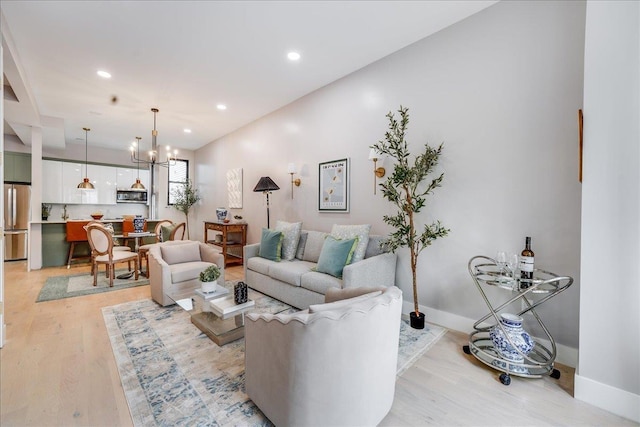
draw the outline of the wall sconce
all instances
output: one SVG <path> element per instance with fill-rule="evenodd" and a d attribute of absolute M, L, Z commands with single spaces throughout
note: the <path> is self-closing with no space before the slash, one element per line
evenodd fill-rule
<path fill-rule="evenodd" d="M 369 160 L 372 160 L 374 163 L 374 196 L 376 193 L 376 189 L 377 185 L 376 178 L 383 178 L 386 172 L 383 167 L 377 167 L 377 161 L 380 160 L 382 164 L 382 156 L 379 152 L 372 148 L 369 154 Z"/>
<path fill-rule="evenodd" d="M 291 197 L 293 200 L 293 193 L 294 185 L 298 187 L 301 185 L 301 179 L 299 178 L 294 179 L 293 177 L 297 172 L 296 167 L 294 163 L 289 163 L 288 166 L 288 172 L 291 176 Z"/>

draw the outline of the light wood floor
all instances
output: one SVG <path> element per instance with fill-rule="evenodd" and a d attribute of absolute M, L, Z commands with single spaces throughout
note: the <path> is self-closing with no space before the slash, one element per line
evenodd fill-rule
<path fill-rule="evenodd" d="M 150 297 L 149 287 L 145 286 L 93 295 L 39 303 L 34 303 L 47 276 L 73 274 L 88 271 L 88 267 L 50 268 L 27 273 L 25 262 L 5 263 L 5 317 L 7 325 L 7 340 L 0 353 L 0 426 L 128 426 L 132 424 L 100 308 Z M 639 425 L 571 398 L 573 369 L 560 366 L 562 377 L 559 382 L 550 378 L 530 380 L 513 377 L 511 386 L 503 386 L 497 379 L 497 373 L 460 351 L 467 335 L 455 332 L 449 332 L 398 380 L 393 408 L 381 425 L 388 426 L 459 425 L 590 425 L 594 426 Z M 242 279 L 242 267 L 227 268 L 227 280 Z"/>

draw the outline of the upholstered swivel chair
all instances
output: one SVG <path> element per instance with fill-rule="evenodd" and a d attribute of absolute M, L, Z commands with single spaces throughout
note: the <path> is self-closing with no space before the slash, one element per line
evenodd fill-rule
<path fill-rule="evenodd" d="M 208 267 L 214 264 L 220 268 L 222 274 L 218 279 L 219 284 L 225 284 L 224 257 L 215 248 L 202 242 L 185 240 L 177 240 L 164 242 L 152 245 L 149 250 L 149 276 L 151 296 L 154 301 L 163 306 L 175 304 L 175 301 L 168 295 L 186 291 L 192 291 L 201 287 L 198 275 Z"/>
<path fill-rule="evenodd" d="M 247 395 L 277 427 L 296 426 L 375 426 L 386 416 L 393 403 L 396 379 L 402 299 L 402 293 L 396 286 L 379 291 L 332 303 L 311 305 L 308 310 L 292 314 L 266 314 L 250 313 L 245 316 L 245 384 Z"/>
<path fill-rule="evenodd" d="M 109 286 L 113 288 L 113 281 L 115 274 L 115 264 L 126 262 L 130 265 L 131 260 L 134 262 L 135 280 L 138 280 L 138 272 L 139 268 L 138 261 L 138 254 L 130 251 L 113 251 L 114 244 L 112 234 L 101 225 L 95 224 L 87 225 L 87 237 L 93 254 L 92 259 L 93 286 L 97 285 L 98 266 L 104 263 L 107 267 L 107 275 L 109 278 Z"/>

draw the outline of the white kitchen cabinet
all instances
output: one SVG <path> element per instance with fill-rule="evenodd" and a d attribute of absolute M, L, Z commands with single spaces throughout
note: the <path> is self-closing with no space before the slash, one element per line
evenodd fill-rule
<path fill-rule="evenodd" d="M 91 191 L 89 190 L 81 190 L 76 187 L 83 181 L 85 170 L 85 165 L 80 163 L 62 162 L 62 180 L 61 185 L 63 193 L 63 203 L 68 204 L 78 204 L 82 203 L 82 191 Z M 91 169 L 90 165 L 89 169 Z"/>
<path fill-rule="evenodd" d="M 56 204 L 63 203 L 62 169 L 62 162 L 50 160 L 42 160 L 42 203 L 54 203 Z"/>
<path fill-rule="evenodd" d="M 95 203 L 103 205 L 116 204 L 116 190 L 117 168 L 108 166 L 96 165 L 91 165 L 90 170 L 91 175 L 90 177 L 91 181 L 94 185 L 96 192 L 96 201 Z"/>

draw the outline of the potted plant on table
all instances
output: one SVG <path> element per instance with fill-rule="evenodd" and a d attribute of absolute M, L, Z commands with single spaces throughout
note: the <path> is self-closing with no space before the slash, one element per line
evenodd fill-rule
<path fill-rule="evenodd" d="M 443 227 L 439 221 L 435 221 L 430 225 L 425 224 L 422 231 L 419 235 L 416 214 L 420 213 L 426 205 L 426 196 L 432 193 L 435 188 L 440 187 L 443 179 L 444 172 L 427 184 L 426 179 L 437 164 L 443 148 L 443 143 L 435 149 L 425 143 L 423 152 L 415 157 L 414 162 L 410 163 L 410 155 L 405 135 L 409 120 L 408 109 L 401 106 L 398 112 L 400 116 L 400 121 L 396 120 L 393 113 L 389 112 L 386 116 L 389 120 L 389 129 L 385 134 L 385 139 L 370 147 L 382 155 L 386 155 L 396 160 L 392 174 L 380 185 L 384 197 L 394 204 L 399 209 L 395 215 L 384 215 L 383 220 L 395 229 L 388 237 L 385 242 L 393 253 L 401 247 L 408 247 L 410 251 L 410 261 L 412 276 L 414 311 L 410 313 L 410 322 L 412 327 L 418 329 L 424 329 L 425 314 L 419 311 L 419 306 L 417 282 L 417 264 L 419 253 L 435 240 L 448 234 L 450 230 Z"/>
<path fill-rule="evenodd" d="M 196 204 L 201 199 L 196 188 L 193 185 L 192 181 L 188 180 L 182 187 L 175 188 L 172 192 L 172 196 L 174 197 L 174 202 L 173 204 L 174 208 L 185 214 L 186 222 L 185 220 L 187 239 L 190 239 L 189 226 L 189 212 L 192 206 Z"/>
<path fill-rule="evenodd" d="M 217 280 L 220 276 L 221 272 L 218 266 L 214 264 L 208 267 L 203 271 L 199 275 L 199 279 L 201 283 L 202 288 L 202 292 L 206 293 L 210 293 L 216 291 Z"/>

